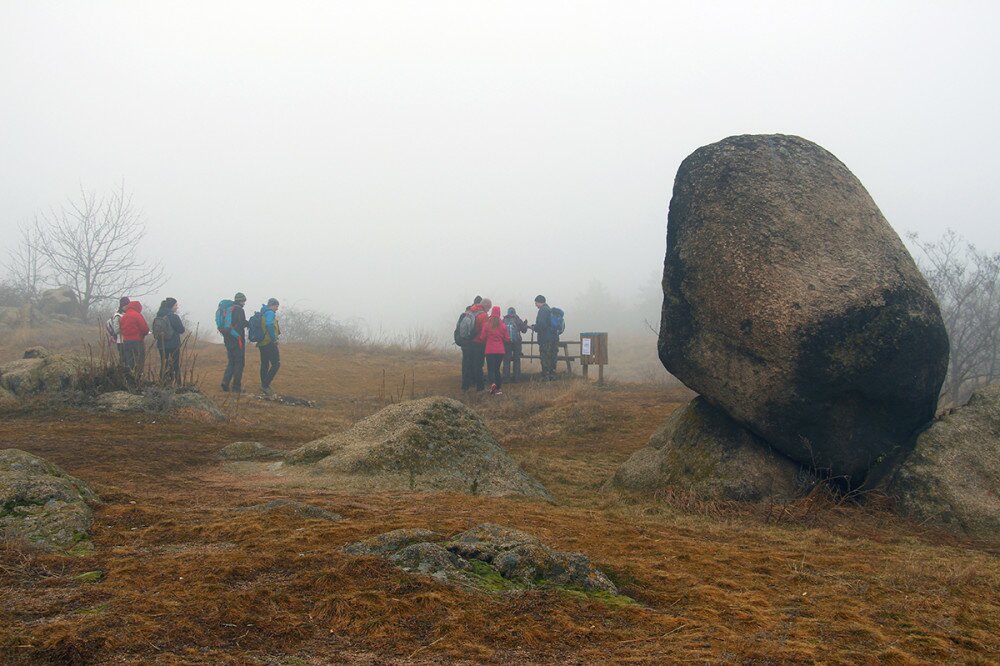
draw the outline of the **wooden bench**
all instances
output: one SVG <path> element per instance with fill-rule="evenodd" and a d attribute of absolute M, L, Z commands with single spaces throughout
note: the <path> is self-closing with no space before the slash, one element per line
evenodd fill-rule
<path fill-rule="evenodd" d="M 579 361 L 579 353 L 575 354 L 571 354 L 569 350 L 569 345 L 575 345 L 579 347 L 581 343 L 579 340 L 558 341 L 557 345 L 561 350 L 561 356 L 557 351 L 557 366 L 559 362 L 565 362 L 568 374 L 573 374 L 573 368 L 572 364 Z M 534 360 L 541 360 L 540 354 L 531 353 L 522 353 L 521 359 Z M 537 340 L 523 340 L 522 344 L 529 347 L 538 345 Z"/>

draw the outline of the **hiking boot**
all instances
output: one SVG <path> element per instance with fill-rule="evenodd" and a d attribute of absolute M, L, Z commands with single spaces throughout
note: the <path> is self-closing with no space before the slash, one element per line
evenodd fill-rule
<path fill-rule="evenodd" d="M 224 383 L 220 385 L 223 392 L 227 392 L 228 393 L 230 389 L 229 388 L 225 383 Z"/>
<path fill-rule="evenodd" d="M 262 386 L 261 389 L 261 393 L 266 396 L 271 396 L 272 392 L 270 388 Z"/>

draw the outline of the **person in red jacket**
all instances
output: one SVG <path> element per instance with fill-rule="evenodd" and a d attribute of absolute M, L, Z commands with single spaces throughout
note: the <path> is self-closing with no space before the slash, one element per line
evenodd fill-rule
<path fill-rule="evenodd" d="M 132 300 L 127 306 L 125 312 L 120 319 L 120 332 L 124 348 L 125 365 L 128 373 L 136 380 L 140 380 L 145 364 L 145 346 L 144 339 L 149 333 L 149 327 L 145 319 L 142 315 L 142 307 L 140 301 Z"/>
<path fill-rule="evenodd" d="M 489 316 L 485 321 L 476 342 L 485 345 L 485 351 L 491 394 L 498 395 L 502 394 L 501 388 L 502 384 L 500 368 L 506 351 L 506 344 L 510 342 L 510 336 L 506 326 L 501 319 L 501 310 L 499 306 L 493 306 Z"/>

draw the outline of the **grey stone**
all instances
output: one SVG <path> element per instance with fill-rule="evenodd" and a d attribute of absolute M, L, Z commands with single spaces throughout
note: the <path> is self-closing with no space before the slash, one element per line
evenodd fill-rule
<path fill-rule="evenodd" d="M 441 541 L 444 536 L 430 530 L 418 528 L 401 528 L 344 546 L 344 552 L 355 555 L 388 555 L 396 552 L 412 544 L 426 542 Z"/>
<path fill-rule="evenodd" d="M 860 182 L 835 156 L 813 143 L 790 135 L 737 136 L 700 148 L 683 161 L 676 176 L 668 219 L 659 355 L 667 371 L 798 463 L 843 475 L 850 485 L 858 485 L 877 462 L 912 444 L 912 435 L 932 419 L 948 361 L 948 338 L 934 297 L 904 246 Z"/>
<path fill-rule="evenodd" d="M 95 402 L 98 409 L 108 411 L 115 413 L 125 413 L 145 410 L 145 400 L 143 396 L 123 391 L 115 391 L 102 394 L 97 397 Z"/>
<path fill-rule="evenodd" d="M 44 315 L 53 316 L 63 316 L 72 318 L 80 316 L 80 304 L 76 295 L 70 287 L 66 286 L 62 286 L 54 289 L 47 290 L 42 292 L 39 299 L 39 309 Z"/>
<path fill-rule="evenodd" d="M 767 443 L 728 417 L 725 413 L 711 405 L 702 396 L 673 412 L 644 448 L 636 452 L 618 468 L 607 487 L 628 491 L 650 493 L 669 488 L 677 488 L 694 493 L 703 499 L 755 501 L 767 498 L 790 499 L 811 487 L 812 476 L 803 467 L 773 450 Z"/>
<path fill-rule="evenodd" d="M 451 577 L 459 575 L 471 568 L 468 563 L 440 545 L 435 543 L 422 542 L 409 545 L 389 556 L 389 560 L 397 566 L 405 571 L 418 574 L 431 576 L 443 581 Z"/>
<path fill-rule="evenodd" d="M 992 540 L 1000 539 L 1000 384 L 994 384 L 974 393 L 967 404 L 935 422 L 918 437 L 915 449 L 898 469 L 888 485 L 888 491 L 895 499 L 899 511 L 918 520 L 937 525 L 975 537 Z"/>

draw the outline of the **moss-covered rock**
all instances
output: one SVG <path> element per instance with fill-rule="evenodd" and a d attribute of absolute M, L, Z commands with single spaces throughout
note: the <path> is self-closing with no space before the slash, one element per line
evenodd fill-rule
<path fill-rule="evenodd" d="M 980 538 L 995 540 L 1000 539 L 1000 382 L 975 392 L 966 405 L 937 421 L 919 436 L 914 450 L 895 473 L 888 485 L 888 491 L 895 499 L 899 511 L 916 519 Z"/>
<path fill-rule="evenodd" d="M 0 450 L 0 534 L 6 539 L 22 540 L 34 546 L 48 550 L 66 550 L 80 547 L 81 542 L 89 546 L 89 533 L 92 521 L 92 512 L 87 503 L 97 501 L 97 497 L 85 483 L 67 474 L 47 461 L 17 449 Z"/>
<path fill-rule="evenodd" d="M 756 501 L 767 497 L 793 498 L 812 485 L 812 477 L 805 469 L 772 449 L 766 443 L 699 396 L 685 406 L 674 411 L 649 441 L 646 447 L 636 452 L 618 468 L 606 487 L 634 492 L 650 493 L 669 488 L 677 488 L 694 493 L 705 499 Z"/>
<path fill-rule="evenodd" d="M 236 442 L 225 447 L 218 452 L 217 457 L 222 460 L 227 461 L 268 461 L 279 460 L 284 457 L 284 452 L 269 447 L 259 442 L 245 441 L 247 442 Z"/>
<path fill-rule="evenodd" d="M 80 357 L 61 354 L 35 356 L 0 365 L 0 386 L 21 397 L 39 394 L 73 390 L 79 385 L 81 376 L 89 367 L 89 360 Z"/>

